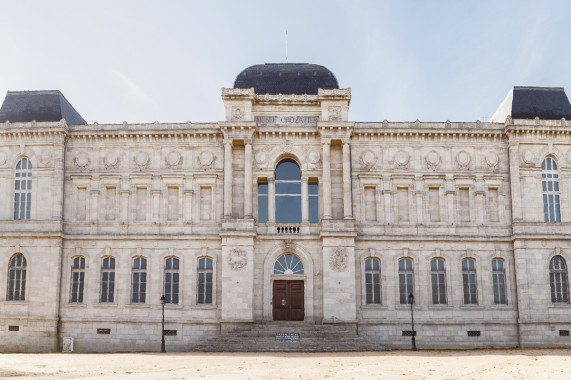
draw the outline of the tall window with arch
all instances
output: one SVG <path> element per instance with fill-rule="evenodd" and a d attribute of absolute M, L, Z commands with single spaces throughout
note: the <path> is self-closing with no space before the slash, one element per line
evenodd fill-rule
<path fill-rule="evenodd" d="M 408 258 L 403 258 L 398 261 L 399 275 L 399 288 L 400 304 L 410 304 L 409 298 L 409 294 L 414 294 L 414 280 L 413 261 Z"/>
<path fill-rule="evenodd" d="M 85 276 L 85 258 L 82 256 L 78 256 L 73 258 L 72 264 L 71 277 L 71 286 L 70 303 L 83 303 L 83 299 Z"/>
<path fill-rule="evenodd" d="M 438 305 L 445 304 L 447 303 L 446 290 L 446 279 L 445 264 L 444 260 L 439 258 L 431 259 L 431 271 L 432 293 L 432 298 L 433 304 Z"/>
<path fill-rule="evenodd" d="M 14 210 L 14 220 L 30 220 L 31 198 L 32 176 L 32 162 L 27 158 L 23 158 L 16 164 L 15 177 Z"/>
<path fill-rule="evenodd" d="M 100 303 L 114 303 L 114 295 L 115 273 L 115 258 L 111 257 L 105 257 L 102 259 L 101 274 Z"/>
<path fill-rule="evenodd" d="M 462 260 L 463 291 L 464 295 L 464 304 L 469 305 L 474 305 L 478 304 L 477 293 L 477 286 L 476 273 L 475 260 L 467 258 Z"/>
<path fill-rule="evenodd" d="M 135 257 L 133 260 L 132 271 L 131 294 L 131 303 L 136 304 L 144 304 L 146 300 L 147 264 L 146 258 L 142 257 Z"/>
<path fill-rule="evenodd" d="M 550 262 L 549 269 L 550 273 L 550 277 L 551 299 L 552 303 L 558 303 L 569 304 L 569 292 L 568 275 L 566 263 L 563 257 L 558 255 L 553 257 Z"/>
<path fill-rule="evenodd" d="M 560 207 L 559 182 L 558 169 L 555 160 L 551 157 L 546 157 L 542 163 L 542 188 L 543 196 L 544 218 L 544 222 L 556 223 L 561 222 Z"/>
<path fill-rule="evenodd" d="M 27 262 L 23 254 L 17 253 L 12 256 L 9 262 L 8 274 L 7 299 L 9 301 L 25 301 L 26 276 L 27 266 Z"/>
<path fill-rule="evenodd" d="M 494 304 L 501 305 L 507 304 L 506 287 L 506 278 L 505 274 L 504 261 L 497 258 L 492 260 L 492 268 L 493 286 L 494 300 Z"/>
<path fill-rule="evenodd" d="M 293 159 L 285 159 L 278 164 L 275 171 L 275 213 L 276 222 L 281 223 L 299 223 L 302 221 L 301 208 L 301 173 L 298 165 Z"/>
<path fill-rule="evenodd" d="M 381 271 L 380 260 L 376 258 L 367 258 L 365 261 L 365 292 L 366 304 L 377 305 L 381 305 Z"/>
<path fill-rule="evenodd" d="M 179 259 L 175 257 L 169 257 L 165 259 L 164 276 L 164 286 L 163 293 L 165 297 L 165 302 L 169 304 L 179 304 Z"/>
<path fill-rule="evenodd" d="M 198 259 L 198 265 L 197 272 L 198 270 L 197 283 L 197 304 L 212 304 L 213 290 L 213 260 L 209 257 L 202 257 Z"/>

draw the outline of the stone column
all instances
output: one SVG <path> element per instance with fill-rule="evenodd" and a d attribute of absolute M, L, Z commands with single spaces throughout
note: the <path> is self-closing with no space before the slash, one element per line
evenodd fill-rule
<path fill-rule="evenodd" d="M 386 224 L 390 224 L 392 223 L 391 202 L 392 191 L 390 190 L 383 190 L 382 193 L 384 197 L 384 206 L 385 222 Z"/>
<path fill-rule="evenodd" d="M 184 211 L 184 221 L 187 223 L 192 223 L 193 218 L 192 215 L 192 210 L 193 190 L 184 190 L 184 197 L 185 201 L 184 202 L 185 206 Z"/>
<path fill-rule="evenodd" d="M 519 143 L 515 142 L 511 142 L 509 148 L 510 180 L 511 186 L 512 208 L 512 215 L 513 221 L 523 221 L 523 207 L 522 203 L 521 180 L 520 176 L 519 153 Z"/>
<path fill-rule="evenodd" d="M 161 191 L 159 190 L 151 190 L 152 204 L 152 218 L 153 222 L 159 222 L 160 220 L 160 195 Z"/>
<path fill-rule="evenodd" d="M 424 215 L 423 200 L 424 192 L 420 191 L 415 191 L 416 201 L 416 206 L 417 224 L 421 225 L 424 224 Z"/>
<path fill-rule="evenodd" d="M 91 201 L 91 206 L 90 219 L 92 223 L 98 223 L 99 219 L 99 207 L 98 203 L 99 195 L 99 190 L 92 190 L 91 195 L 92 200 Z"/>
<path fill-rule="evenodd" d="M 224 141 L 225 152 L 224 157 L 224 203 L 223 208 L 224 218 L 231 218 L 232 216 L 232 156 L 232 141 L 228 139 Z"/>
<path fill-rule="evenodd" d="M 484 221 L 485 199 L 485 192 L 483 191 L 475 191 L 476 214 L 476 221 L 478 225 L 484 225 Z"/>
<path fill-rule="evenodd" d="M 275 179 L 273 178 L 268 178 L 268 222 L 270 223 L 274 223 L 275 221 Z"/>
<path fill-rule="evenodd" d="M 343 141 L 343 190 L 344 194 L 343 198 L 344 210 L 344 219 L 353 219 L 352 206 L 352 195 L 351 172 L 350 149 L 349 141 Z"/>
<path fill-rule="evenodd" d="M 128 190 L 122 190 L 120 191 L 121 201 L 120 216 L 121 222 L 127 222 L 129 219 L 129 199 L 130 191 Z"/>
<path fill-rule="evenodd" d="M 309 222 L 309 206 L 308 183 L 308 178 L 306 177 L 302 177 L 301 180 L 301 198 L 302 203 L 301 208 L 302 223 L 306 223 Z"/>
<path fill-rule="evenodd" d="M 252 195 L 252 141 L 245 141 L 245 158 L 244 181 L 244 218 L 253 218 Z"/>
<path fill-rule="evenodd" d="M 376 221 L 381 223 L 383 222 L 382 215 L 383 215 L 382 208 L 382 191 L 379 186 L 376 189 Z"/>
<path fill-rule="evenodd" d="M 322 175 L 323 179 L 323 219 L 331 219 L 332 214 L 331 195 L 331 182 L 330 159 L 330 141 L 323 142 L 323 171 Z"/>

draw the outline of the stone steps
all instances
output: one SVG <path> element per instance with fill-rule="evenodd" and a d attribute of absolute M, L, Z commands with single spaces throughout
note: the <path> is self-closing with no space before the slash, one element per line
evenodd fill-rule
<path fill-rule="evenodd" d="M 332 324 L 320 325 L 298 322 L 271 322 L 269 323 L 255 323 L 237 327 L 229 331 L 222 332 L 219 336 L 213 337 L 191 348 L 192 351 L 213 352 L 296 352 L 355 351 L 374 351 L 385 350 L 384 346 L 378 344 L 358 335 L 353 325 Z M 276 341 L 276 334 L 299 334 L 299 341 L 294 342 L 288 341 Z"/>

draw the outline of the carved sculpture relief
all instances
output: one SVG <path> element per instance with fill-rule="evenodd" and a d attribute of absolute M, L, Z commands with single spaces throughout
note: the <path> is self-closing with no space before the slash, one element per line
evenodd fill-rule
<path fill-rule="evenodd" d="M 435 170 L 439 168 L 441 161 L 441 157 L 439 153 L 434 150 L 431 150 L 425 157 L 425 161 L 428 169 Z"/>
<path fill-rule="evenodd" d="M 47 167 L 51 165 L 53 156 L 51 150 L 47 149 L 43 149 L 41 153 L 39 159 L 40 163 L 44 166 Z"/>
<path fill-rule="evenodd" d="M 232 107 L 231 118 L 231 120 L 237 120 L 235 121 L 242 120 L 243 120 L 243 112 L 241 108 L 239 107 Z"/>
<path fill-rule="evenodd" d="M 485 162 L 489 169 L 494 171 L 498 169 L 499 165 L 499 157 L 497 153 L 493 151 L 490 151 L 485 154 Z"/>
<path fill-rule="evenodd" d="M 341 119 L 341 107 L 335 106 L 330 106 L 329 109 L 329 120 L 332 121 L 340 121 Z"/>
<path fill-rule="evenodd" d="M 242 269 L 246 267 L 248 262 L 246 252 L 243 250 L 235 248 L 233 248 L 230 252 L 228 258 L 228 263 L 231 269 L 236 271 Z"/>
<path fill-rule="evenodd" d="M 203 169 L 208 169 L 212 167 L 214 163 L 216 158 L 214 154 L 212 152 L 208 151 L 201 151 L 197 158 L 199 166 Z"/>
<path fill-rule="evenodd" d="M 319 151 L 308 151 L 310 152 L 306 152 L 307 160 L 309 167 L 315 169 L 320 167 L 321 165 L 321 155 Z"/>
<path fill-rule="evenodd" d="M 165 158 L 165 162 L 168 168 L 173 168 L 181 164 L 182 158 L 181 154 L 179 151 L 175 151 L 173 150 L 168 153 Z"/>
<path fill-rule="evenodd" d="M 407 151 L 400 150 L 395 154 L 394 159 L 394 163 L 397 168 L 402 169 L 408 169 L 409 167 L 410 159 L 410 155 Z"/>
<path fill-rule="evenodd" d="M 258 167 L 263 167 L 265 164 L 268 158 L 268 155 L 266 151 L 264 150 L 257 150 L 254 155 L 254 159 Z"/>
<path fill-rule="evenodd" d="M 346 270 L 348 260 L 346 248 L 336 248 L 335 250 L 330 257 L 329 264 L 331 269 L 338 272 L 342 272 Z"/>
<path fill-rule="evenodd" d="M 456 162 L 458 166 L 459 169 L 469 169 L 469 167 L 471 160 L 469 153 L 464 150 L 461 151 L 456 154 Z"/>
<path fill-rule="evenodd" d="M 373 151 L 369 150 L 365 150 L 367 151 L 362 152 L 360 159 L 362 168 L 367 169 L 373 168 L 378 159 L 376 155 Z"/>
<path fill-rule="evenodd" d="M 80 169 L 84 169 L 88 167 L 90 163 L 90 159 L 89 155 L 85 152 L 81 151 L 77 153 L 73 159 L 74 164 Z"/>
<path fill-rule="evenodd" d="M 292 141 L 290 140 L 284 140 L 281 145 L 281 149 L 282 153 L 290 153 L 293 151 L 294 147 L 294 145 Z"/>
<path fill-rule="evenodd" d="M 106 154 L 104 158 L 104 165 L 105 169 L 116 169 L 118 166 L 120 161 L 120 157 L 117 151 L 111 151 Z"/>
<path fill-rule="evenodd" d="M 140 151 L 134 156 L 133 160 L 134 164 L 141 170 L 148 168 L 150 164 L 150 157 L 148 153 L 144 151 Z"/>

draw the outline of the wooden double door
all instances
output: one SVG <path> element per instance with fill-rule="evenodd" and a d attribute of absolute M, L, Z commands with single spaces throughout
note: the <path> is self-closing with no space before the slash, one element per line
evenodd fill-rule
<path fill-rule="evenodd" d="M 304 321 L 304 280 L 278 280 L 273 282 L 273 321 Z"/>

